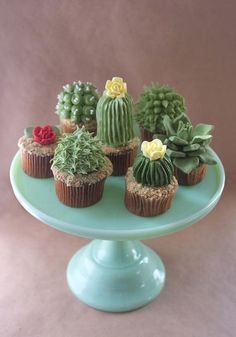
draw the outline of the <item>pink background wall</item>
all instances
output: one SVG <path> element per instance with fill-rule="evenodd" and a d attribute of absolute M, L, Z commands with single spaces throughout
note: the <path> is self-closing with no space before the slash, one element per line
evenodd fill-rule
<path fill-rule="evenodd" d="M 164 0 L 113 0 L 0 0 L 0 107 L 1 123 L 0 142 L 1 146 L 0 257 L 0 337 L 52 336 L 63 337 L 113 336 L 146 337 L 160 336 L 177 337 L 234 337 L 236 328 L 235 315 L 235 239 L 235 174 L 236 70 L 236 2 L 228 0 Z M 26 126 L 47 123 L 57 123 L 57 117 L 54 113 L 57 95 L 63 84 L 76 80 L 92 81 L 102 93 L 106 80 L 115 75 L 123 76 L 132 95 L 137 99 L 142 87 L 152 81 L 169 84 L 185 96 L 188 112 L 194 123 L 202 122 L 215 124 L 213 147 L 221 157 L 226 169 L 228 184 L 220 203 L 214 211 L 197 225 L 168 237 L 147 242 L 160 253 L 167 267 L 168 281 L 162 295 L 150 305 L 136 312 L 123 315 L 110 315 L 94 311 L 77 301 L 68 290 L 65 280 L 66 265 L 73 253 L 88 240 L 69 236 L 42 225 L 28 214 L 17 202 L 10 187 L 9 177 L 9 165 L 17 149 L 17 141 Z"/>

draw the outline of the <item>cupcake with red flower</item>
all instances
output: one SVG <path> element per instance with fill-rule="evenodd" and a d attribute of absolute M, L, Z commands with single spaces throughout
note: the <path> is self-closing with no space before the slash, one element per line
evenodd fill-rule
<path fill-rule="evenodd" d="M 54 155 L 55 149 L 57 145 L 57 142 L 60 136 L 60 130 L 56 127 L 47 125 L 43 126 L 29 127 L 24 130 L 24 136 L 19 139 L 18 144 L 21 151 L 22 162 L 22 166 L 25 173 L 30 176 L 37 178 L 47 178 L 52 177 L 51 165 L 51 161 Z"/>

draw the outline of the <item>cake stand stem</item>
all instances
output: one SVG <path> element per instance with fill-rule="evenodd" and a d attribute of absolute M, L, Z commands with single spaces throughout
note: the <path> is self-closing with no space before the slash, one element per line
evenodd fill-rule
<path fill-rule="evenodd" d="M 119 312 L 130 311 L 143 306 L 153 300 L 160 292 L 164 285 L 165 279 L 165 268 L 159 256 L 152 250 L 139 241 L 127 241 L 94 240 L 78 251 L 72 258 L 68 266 L 67 273 L 67 278 L 69 286 L 73 293 L 82 301 L 90 306 L 102 311 Z"/>

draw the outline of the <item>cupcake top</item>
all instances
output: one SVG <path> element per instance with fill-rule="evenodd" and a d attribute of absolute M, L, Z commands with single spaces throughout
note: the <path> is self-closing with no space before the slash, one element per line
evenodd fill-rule
<path fill-rule="evenodd" d="M 184 98 L 180 95 L 174 90 L 167 85 L 155 84 L 153 84 L 146 86 L 140 96 L 139 100 L 137 104 L 137 110 L 136 119 L 139 125 L 144 128 L 153 133 L 161 133 L 165 132 L 163 121 L 164 116 L 167 115 L 172 119 L 183 113 L 185 111 Z"/>
<path fill-rule="evenodd" d="M 40 155 L 53 155 L 59 139 L 60 135 L 60 130 L 55 126 L 46 125 L 44 126 L 29 127 L 24 129 L 24 136 L 19 139 L 18 144 L 19 148 L 23 151 Z"/>
<path fill-rule="evenodd" d="M 96 180 L 97 178 L 101 179 L 112 173 L 112 165 L 103 152 L 100 141 L 90 133 L 83 128 L 81 129 L 77 129 L 73 134 L 65 134 L 61 139 L 55 151 L 52 168 L 54 175 L 64 176 L 64 180 L 68 180 L 75 181 L 79 179 L 85 182 L 91 182 L 91 177 Z"/>
<path fill-rule="evenodd" d="M 122 78 L 118 77 L 113 77 L 112 80 L 108 80 L 105 86 L 105 90 L 101 98 L 99 99 L 96 112 L 97 120 L 97 134 L 98 138 L 102 141 L 102 143 L 115 148 L 127 146 L 134 137 L 133 123 L 133 119 L 132 115 L 134 107 L 132 98 L 127 92 L 127 85 Z"/>
<path fill-rule="evenodd" d="M 166 145 L 162 144 L 161 140 L 155 138 L 152 142 L 144 141 L 141 146 L 141 151 L 134 163 L 133 168 L 133 174 L 137 182 L 147 186 L 155 187 L 159 187 L 168 185 L 171 183 L 173 176 L 173 166 L 171 161 L 169 157 L 166 153 Z"/>
<path fill-rule="evenodd" d="M 98 100 L 98 96 L 96 87 L 92 84 L 88 82 L 84 82 L 78 81 L 71 84 L 64 85 L 63 90 L 58 96 L 58 103 L 56 106 L 56 113 L 63 119 L 67 119 L 73 122 L 78 125 L 87 124 L 96 121 L 96 108 Z"/>
<path fill-rule="evenodd" d="M 200 165 L 204 163 L 209 164 L 217 164 L 209 148 L 209 145 L 212 140 L 211 132 L 213 129 L 213 125 L 203 124 L 202 123 L 198 124 L 194 127 L 191 122 L 187 117 L 183 115 L 173 120 L 171 120 L 169 116 L 165 116 L 164 120 L 164 124 L 166 132 L 166 136 L 163 136 L 164 142 L 167 146 L 167 153 L 170 157 L 174 165 L 184 173 L 188 174 L 195 169 Z"/>

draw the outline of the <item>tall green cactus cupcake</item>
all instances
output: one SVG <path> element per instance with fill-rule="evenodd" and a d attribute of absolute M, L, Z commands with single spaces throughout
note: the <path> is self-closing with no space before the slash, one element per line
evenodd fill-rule
<path fill-rule="evenodd" d="M 174 170 L 171 160 L 166 153 L 166 145 L 162 144 L 161 140 L 157 139 L 150 142 L 146 141 L 142 142 L 141 152 L 137 158 L 135 159 L 133 167 L 129 168 L 126 177 L 125 204 L 128 210 L 136 215 L 145 216 L 154 216 L 162 213 L 169 209 L 176 192 L 178 185 L 176 178 L 173 176 Z"/>
<path fill-rule="evenodd" d="M 59 114 L 62 133 L 70 133 L 74 132 L 77 127 L 81 127 L 83 126 L 90 132 L 96 133 L 96 108 L 98 100 L 98 96 L 97 91 L 95 86 L 88 82 L 78 82 L 73 82 L 73 84 L 68 84 L 63 87 L 63 91 L 58 95 L 58 103 L 56 107 L 56 113 Z"/>
<path fill-rule="evenodd" d="M 138 138 L 134 136 L 132 112 L 134 108 L 132 98 L 127 92 L 127 85 L 124 83 L 122 78 L 114 77 L 113 79 L 106 82 L 105 89 L 103 96 L 99 99 L 96 112 L 97 120 L 97 135 L 103 144 L 103 149 L 105 153 L 109 158 L 113 164 L 113 175 L 125 175 L 126 172 L 129 166 L 131 166 L 136 155 L 139 142 Z"/>
<path fill-rule="evenodd" d="M 149 141 L 153 139 L 153 135 L 157 133 L 165 133 L 165 128 L 163 124 L 164 115 L 168 115 L 172 119 L 173 119 L 185 112 L 184 98 L 167 85 L 152 84 L 145 87 L 143 92 L 141 94 L 139 100 L 137 104 L 137 109 L 136 120 L 140 127 L 141 135 L 142 140 L 146 140 Z"/>

